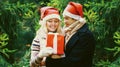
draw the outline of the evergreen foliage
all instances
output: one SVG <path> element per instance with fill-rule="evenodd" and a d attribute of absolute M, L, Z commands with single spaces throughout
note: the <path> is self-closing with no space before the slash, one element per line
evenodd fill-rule
<path fill-rule="evenodd" d="M 94 63 L 93 67 L 119 67 L 120 65 L 120 14 L 120 0 L 59 0 L 61 1 L 57 0 L 0 0 L 0 55 L 0 66 L 5 67 L 29 67 L 30 53 L 30 49 L 31 43 L 34 37 L 36 32 L 40 26 L 39 23 L 40 16 L 38 12 L 38 7 L 47 6 L 52 6 L 59 9 L 60 11 L 61 17 L 63 20 L 62 13 L 68 2 L 72 1 L 77 2 L 82 4 L 84 8 L 84 16 L 86 19 L 90 29 L 94 34 L 96 41 L 96 45 L 94 57 Z M 64 23 L 62 23 L 62 25 L 63 27 Z"/>

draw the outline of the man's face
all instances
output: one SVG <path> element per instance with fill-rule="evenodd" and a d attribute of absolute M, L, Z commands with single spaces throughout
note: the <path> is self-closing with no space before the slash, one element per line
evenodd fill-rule
<path fill-rule="evenodd" d="M 76 21 L 75 19 L 71 18 L 68 16 L 64 16 L 64 22 L 67 28 L 69 26 Z"/>

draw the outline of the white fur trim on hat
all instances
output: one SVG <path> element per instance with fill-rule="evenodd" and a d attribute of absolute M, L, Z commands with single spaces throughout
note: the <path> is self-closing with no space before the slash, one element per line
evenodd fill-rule
<path fill-rule="evenodd" d="M 59 15 L 57 14 L 52 14 L 45 16 L 43 19 L 43 21 L 45 21 L 52 18 L 59 18 L 57 19 L 61 20 Z"/>
<path fill-rule="evenodd" d="M 63 14 L 63 16 L 68 16 L 81 22 L 81 23 L 85 23 L 86 22 L 85 18 L 82 18 L 81 16 L 73 14 L 67 11 L 64 11 Z"/>

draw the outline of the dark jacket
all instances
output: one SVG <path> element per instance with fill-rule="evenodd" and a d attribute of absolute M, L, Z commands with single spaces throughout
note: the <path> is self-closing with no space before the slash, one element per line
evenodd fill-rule
<path fill-rule="evenodd" d="M 95 41 L 93 35 L 89 30 L 87 24 L 84 24 L 86 25 L 82 25 L 84 26 L 80 28 L 70 39 L 66 45 L 65 53 L 66 57 L 65 58 L 57 59 L 53 59 L 49 57 L 46 59 L 46 67 L 92 67 L 92 61 L 94 53 L 95 45 Z"/>

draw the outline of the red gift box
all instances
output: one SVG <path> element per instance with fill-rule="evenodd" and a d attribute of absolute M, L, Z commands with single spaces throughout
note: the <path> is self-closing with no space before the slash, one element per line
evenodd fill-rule
<path fill-rule="evenodd" d="M 54 55 L 55 54 L 61 55 L 64 54 L 64 36 L 57 33 L 48 33 L 47 38 L 47 45 L 45 46 L 50 47 L 52 47 L 54 51 Z"/>

